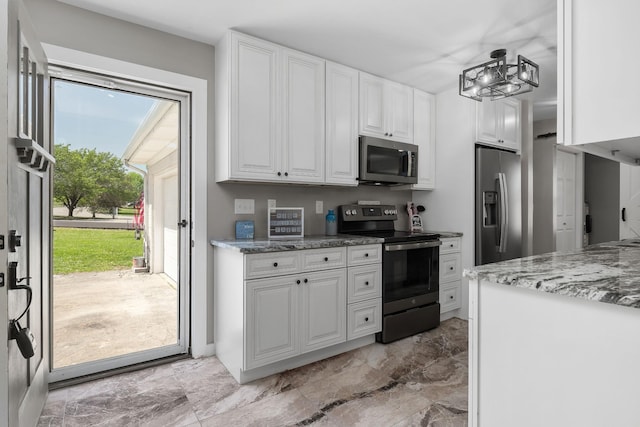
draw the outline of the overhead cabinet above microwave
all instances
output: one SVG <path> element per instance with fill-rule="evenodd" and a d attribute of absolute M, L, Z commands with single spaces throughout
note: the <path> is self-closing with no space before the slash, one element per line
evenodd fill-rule
<path fill-rule="evenodd" d="M 413 88 L 362 72 L 360 72 L 360 111 L 359 130 L 361 135 L 372 136 L 407 143 L 413 143 Z"/>

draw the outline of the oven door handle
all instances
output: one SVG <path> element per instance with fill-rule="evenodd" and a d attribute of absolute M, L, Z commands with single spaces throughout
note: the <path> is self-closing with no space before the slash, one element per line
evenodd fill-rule
<path fill-rule="evenodd" d="M 397 251 L 411 250 L 432 247 L 436 247 L 441 245 L 443 243 L 439 240 L 432 240 L 434 241 L 413 242 L 409 243 L 389 244 L 384 244 L 384 250 L 388 252 Z"/>

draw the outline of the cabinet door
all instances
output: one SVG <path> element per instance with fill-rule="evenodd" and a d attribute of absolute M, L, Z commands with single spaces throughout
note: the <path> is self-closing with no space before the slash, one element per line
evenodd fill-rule
<path fill-rule="evenodd" d="M 283 115 L 283 130 L 284 158 L 282 174 L 283 178 L 293 181 L 324 183 L 325 121 L 325 63 L 322 59 L 291 50 L 283 49 Z"/>
<path fill-rule="evenodd" d="M 413 119 L 413 113 L 414 105 L 412 88 L 398 83 L 386 81 L 385 107 L 387 116 L 387 125 L 385 131 L 389 132 L 388 138 L 398 141 L 408 143 L 413 143 L 414 136 Z"/>
<path fill-rule="evenodd" d="M 388 137 L 388 130 L 386 130 L 384 103 L 385 80 L 365 73 L 360 72 L 360 99 L 359 106 L 360 110 L 359 115 L 359 130 L 360 134 L 379 137 L 385 137 L 386 132 Z"/>
<path fill-rule="evenodd" d="M 230 119 L 231 126 L 230 157 L 231 178 L 260 179 L 272 180 L 277 178 L 281 150 L 278 124 L 280 119 L 278 104 L 278 48 L 272 44 L 233 33 L 232 39 Z"/>
<path fill-rule="evenodd" d="M 295 282 L 294 276 L 285 276 L 268 279 L 261 279 L 246 281 L 245 305 L 246 309 L 245 316 L 246 321 L 244 366 L 245 370 L 251 369 L 294 356 L 299 353 L 298 331 L 298 286 Z"/>
<path fill-rule="evenodd" d="M 500 122 L 501 126 L 500 139 L 505 148 L 511 149 L 515 151 L 520 151 L 521 145 L 520 106 L 520 102 L 515 99 L 506 99 L 501 101 L 501 104 L 500 108 L 502 109 Z"/>
<path fill-rule="evenodd" d="M 420 190 L 429 190 L 435 188 L 435 96 L 418 90 L 414 90 L 414 144 L 419 145 L 418 162 L 418 183 L 413 185 L 411 189 Z"/>
<path fill-rule="evenodd" d="M 491 144 L 497 144 L 499 137 L 499 114 L 498 109 L 499 101 L 492 101 L 486 100 L 476 104 L 476 140 L 479 142 L 483 142 Z"/>
<path fill-rule="evenodd" d="M 302 353 L 340 343 L 346 341 L 346 269 L 343 268 L 301 275 L 303 282 L 299 285 L 300 289 L 301 308 L 300 312 L 301 320 L 301 349 Z"/>
<path fill-rule="evenodd" d="M 325 182 L 330 184 L 357 185 L 358 149 L 358 71 L 338 64 L 326 62 L 326 135 Z"/>

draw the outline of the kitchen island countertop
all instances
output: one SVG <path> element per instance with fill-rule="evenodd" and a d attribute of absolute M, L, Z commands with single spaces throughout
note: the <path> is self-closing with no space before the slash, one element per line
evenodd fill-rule
<path fill-rule="evenodd" d="M 347 235 L 327 236 L 319 235 L 317 236 L 306 236 L 302 238 L 290 239 L 269 239 L 265 238 L 230 240 L 211 240 L 211 245 L 222 248 L 230 249 L 248 254 L 294 250 L 312 249 L 373 244 L 382 244 L 383 238 Z"/>
<path fill-rule="evenodd" d="M 640 239 L 631 239 L 593 245 L 567 253 L 555 252 L 478 266 L 465 270 L 464 275 L 470 279 L 484 280 L 498 284 L 532 289 L 544 292 L 636 308 L 640 308 Z"/>

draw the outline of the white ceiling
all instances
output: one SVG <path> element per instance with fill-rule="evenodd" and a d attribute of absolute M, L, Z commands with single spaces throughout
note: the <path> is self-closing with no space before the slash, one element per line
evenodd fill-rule
<path fill-rule="evenodd" d="M 230 28 L 360 69 L 434 93 L 456 86 L 461 69 L 489 60 L 491 50 L 506 47 L 508 61 L 513 62 L 520 53 L 540 65 L 540 87 L 525 96 L 534 100 L 534 120 L 555 117 L 557 44 L 556 32 L 556 0 L 525 1 L 521 0 L 294 0 L 135 0 L 58 0 L 89 10 L 213 45 L 218 41 L 226 29 Z"/>

